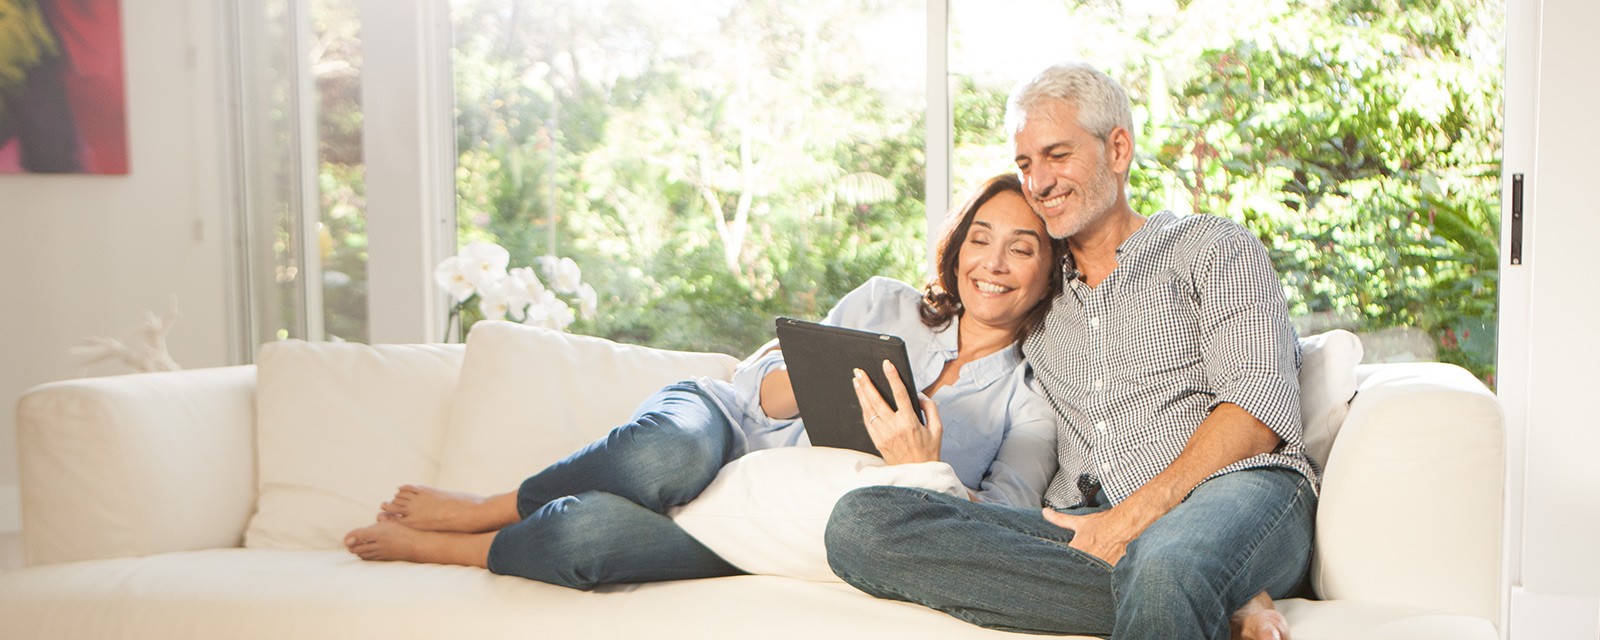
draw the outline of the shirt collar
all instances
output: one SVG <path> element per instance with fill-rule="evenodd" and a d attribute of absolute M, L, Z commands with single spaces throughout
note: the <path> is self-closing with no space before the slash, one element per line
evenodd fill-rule
<path fill-rule="evenodd" d="M 1149 245 L 1160 229 L 1169 225 L 1177 215 L 1168 210 L 1163 210 L 1149 217 L 1146 222 L 1118 247 L 1117 252 L 1119 259 L 1123 256 L 1132 257 Z"/>
<path fill-rule="evenodd" d="M 1167 226 L 1177 215 L 1169 210 L 1162 210 L 1148 218 L 1144 224 L 1119 246 L 1116 251 L 1119 257 L 1119 264 L 1124 256 L 1131 257 L 1135 255 L 1150 243 L 1155 234 L 1155 228 Z M 1062 260 L 1062 268 L 1064 280 L 1070 282 L 1081 278 L 1081 273 L 1077 269 L 1070 251 L 1064 253 Z"/>
<path fill-rule="evenodd" d="M 1024 361 L 1014 342 L 995 352 L 966 364 L 960 372 L 960 380 L 964 381 L 968 380 L 978 388 L 983 388 L 1008 375 Z M 946 361 L 954 359 L 959 352 L 958 340 L 960 316 L 953 318 L 949 328 L 936 334 L 931 349 L 937 351 L 949 353 Z"/>

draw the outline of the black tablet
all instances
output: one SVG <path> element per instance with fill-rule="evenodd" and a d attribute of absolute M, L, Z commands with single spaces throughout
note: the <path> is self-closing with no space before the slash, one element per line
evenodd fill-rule
<path fill-rule="evenodd" d="M 776 330 L 804 427 L 812 445 L 852 449 L 880 456 L 864 425 L 861 408 L 854 392 L 853 369 L 863 370 L 892 409 L 896 404 L 881 364 L 885 359 L 894 364 L 907 391 L 915 398 L 917 391 L 903 340 L 896 336 L 837 327 L 780 316 L 776 322 Z"/>

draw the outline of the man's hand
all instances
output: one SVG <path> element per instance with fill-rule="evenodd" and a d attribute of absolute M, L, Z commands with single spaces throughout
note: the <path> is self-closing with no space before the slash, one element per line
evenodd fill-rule
<path fill-rule="evenodd" d="M 1127 545 L 1139 536 L 1156 518 L 1146 519 L 1131 515 L 1132 510 L 1123 510 L 1123 504 L 1110 510 L 1084 515 L 1073 515 L 1061 513 L 1048 508 L 1042 510 L 1044 518 L 1051 523 L 1074 532 L 1070 547 L 1086 552 L 1114 566 L 1125 556 Z"/>
<path fill-rule="evenodd" d="M 1109 510 L 1082 516 L 1061 514 L 1049 509 L 1043 509 L 1044 518 L 1052 523 L 1075 532 L 1069 546 L 1089 553 L 1115 566 L 1126 553 L 1126 547 L 1154 522 L 1179 504 L 1194 487 L 1218 470 L 1255 455 L 1272 451 L 1280 442 L 1278 436 L 1259 420 L 1237 405 L 1225 402 L 1218 405 L 1190 438 L 1181 454 L 1164 470 Z"/>

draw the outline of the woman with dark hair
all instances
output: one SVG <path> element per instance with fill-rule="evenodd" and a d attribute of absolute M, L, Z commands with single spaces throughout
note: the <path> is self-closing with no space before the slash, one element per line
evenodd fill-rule
<path fill-rule="evenodd" d="M 807 444 L 781 351 L 772 342 L 741 363 L 731 381 L 700 379 L 672 384 L 643 402 L 633 421 L 524 481 L 519 490 L 486 497 L 407 485 L 383 506 L 376 524 L 351 531 L 344 541 L 351 552 L 367 560 L 401 560 L 485 567 L 492 571 L 588 590 L 601 584 L 661 581 L 741 573 L 684 532 L 665 512 L 698 496 L 726 463 L 754 450 Z M 927 422 L 888 415 L 865 415 L 875 443 L 889 465 L 942 460 L 951 466 L 974 500 L 1035 507 L 1055 469 L 1055 419 L 1047 401 L 1028 386 L 1031 373 L 1021 356 L 1020 341 L 1042 318 L 1052 297 L 1061 290 L 1063 243 L 1053 240 L 1024 199 L 1018 179 L 1009 173 L 988 180 L 953 218 L 940 245 L 935 278 L 923 289 L 877 276 L 843 297 L 822 322 L 904 338 Z"/>

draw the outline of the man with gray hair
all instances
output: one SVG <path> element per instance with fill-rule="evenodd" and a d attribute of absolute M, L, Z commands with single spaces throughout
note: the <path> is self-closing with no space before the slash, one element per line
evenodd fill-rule
<path fill-rule="evenodd" d="M 1113 636 L 1119 640 L 1228 638 L 1233 612 L 1236 636 L 1273 638 L 1288 631 L 1267 596 L 1284 597 L 1300 584 L 1309 564 L 1318 473 L 1303 451 L 1297 376 L 1300 354 L 1279 281 L 1261 242 L 1237 223 L 1210 215 L 1138 214 L 1127 203 L 1125 188 L 1135 153 L 1129 102 L 1121 85 L 1085 64 L 1054 65 L 1015 89 L 1008 101 L 1006 122 L 1027 199 L 1053 236 L 1069 241 L 1063 268 L 1067 285 L 1024 348 L 1037 384 L 1057 413 L 1059 470 L 1046 491 L 1044 511 L 979 504 L 920 489 L 877 486 L 849 493 L 837 504 L 826 535 L 830 563 L 840 578 L 873 595 L 921 603 L 982 626 L 1025 631 Z"/>

